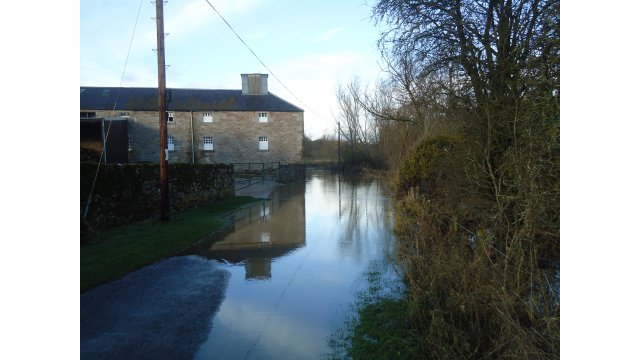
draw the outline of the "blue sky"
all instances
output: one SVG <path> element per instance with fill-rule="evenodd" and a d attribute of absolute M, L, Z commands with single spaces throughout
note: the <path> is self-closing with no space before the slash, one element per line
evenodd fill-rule
<path fill-rule="evenodd" d="M 209 0 L 235 30 L 294 96 L 269 74 L 269 91 L 305 109 L 305 133 L 313 139 L 334 131 L 335 118 L 338 114 L 335 103 L 335 90 L 339 82 L 345 82 L 356 76 L 372 84 L 380 74 L 379 57 L 376 44 L 380 31 L 370 19 L 371 7 L 364 0 L 342 1 L 248 0 Z M 80 5 L 80 86 L 119 86 L 133 33 L 136 26 L 122 87 L 142 86 L 157 87 L 157 58 L 152 49 L 156 49 L 155 5 L 149 1 L 81 0 Z M 270 73 L 238 39 L 205 0 L 171 0 L 164 6 L 165 30 L 168 35 L 165 40 L 168 87 L 231 89 L 239 89 L 241 73 Z"/>

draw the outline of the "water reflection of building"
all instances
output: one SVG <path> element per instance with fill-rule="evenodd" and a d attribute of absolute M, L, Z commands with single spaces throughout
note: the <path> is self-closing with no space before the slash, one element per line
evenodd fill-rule
<path fill-rule="evenodd" d="M 219 241 L 215 242 L 201 255 L 236 264 L 245 263 L 245 279 L 266 279 L 271 278 L 271 262 L 275 259 L 291 252 L 305 244 L 305 200 L 304 196 L 305 182 L 300 182 L 281 187 L 274 192 L 269 200 L 262 201 L 237 213 L 235 217 L 235 224 L 232 230 Z"/>

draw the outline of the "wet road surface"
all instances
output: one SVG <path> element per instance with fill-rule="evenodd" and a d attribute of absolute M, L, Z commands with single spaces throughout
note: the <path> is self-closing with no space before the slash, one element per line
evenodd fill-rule
<path fill-rule="evenodd" d="M 170 258 L 135 272 L 118 281 L 92 289 L 81 296 L 81 354 L 83 359 L 316 359 L 330 352 L 328 340 L 337 327 L 342 327 L 360 290 L 367 286 L 366 275 L 373 265 L 385 267 L 392 263 L 394 243 L 390 198 L 384 185 L 376 179 L 345 179 L 332 173 L 309 173 L 306 181 L 275 187 L 268 198 L 239 211 L 231 217 L 233 225 L 218 236 L 197 245 L 185 253 L 190 255 Z M 272 191 L 264 184 L 265 189 L 255 188 L 254 192 Z"/>
<path fill-rule="evenodd" d="M 141 269 L 113 282 L 99 286 L 86 292 L 81 295 L 81 359 L 191 359 L 210 331 L 212 318 L 222 302 L 230 273 L 218 267 L 216 262 L 193 256 L 186 256 L 167 259 Z"/>

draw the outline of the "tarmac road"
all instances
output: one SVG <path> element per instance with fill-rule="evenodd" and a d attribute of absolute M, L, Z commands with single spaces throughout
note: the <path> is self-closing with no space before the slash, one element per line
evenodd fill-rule
<path fill-rule="evenodd" d="M 81 359 L 191 359 L 207 336 L 211 328 L 211 320 L 217 311 L 224 297 L 230 273 L 218 267 L 217 263 L 197 256 L 183 256 L 166 259 L 141 269 L 113 282 L 102 285 L 88 291 L 81 295 Z"/>
<path fill-rule="evenodd" d="M 91 289 L 81 295 L 81 359 L 191 359 L 210 331 L 211 322 L 223 299 L 230 273 L 217 267 L 217 262 L 196 256 L 181 256 L 160 261 L 127 275 L 121 279 Z M 239 189 L 236 194 L 266 199 L 278 187 L 283 184 L 267 180 Z"/>

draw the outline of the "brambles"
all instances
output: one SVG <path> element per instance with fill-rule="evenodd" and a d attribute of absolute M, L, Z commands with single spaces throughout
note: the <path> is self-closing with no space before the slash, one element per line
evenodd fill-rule
<path fill-rule="evenodd" d="M 375 21 L 389 25 L 378 42 L 389 77 L 373 91 L 350 91 L 349 96 L 372 117 L 383 158 L 395 183 L 395 221 L 398 238 L 398 261 L 406 267 L 405 275 L 409 288 L 412 331 L 417 338 L 417 353 L 433 359 L 486 358 L 559 358 L 559 283 L 560 251 L 559 219 L 560 169 L 560 85 L 559 0 L 410 2 L 401 0 L 380 0 L 372 7 Z"/>

